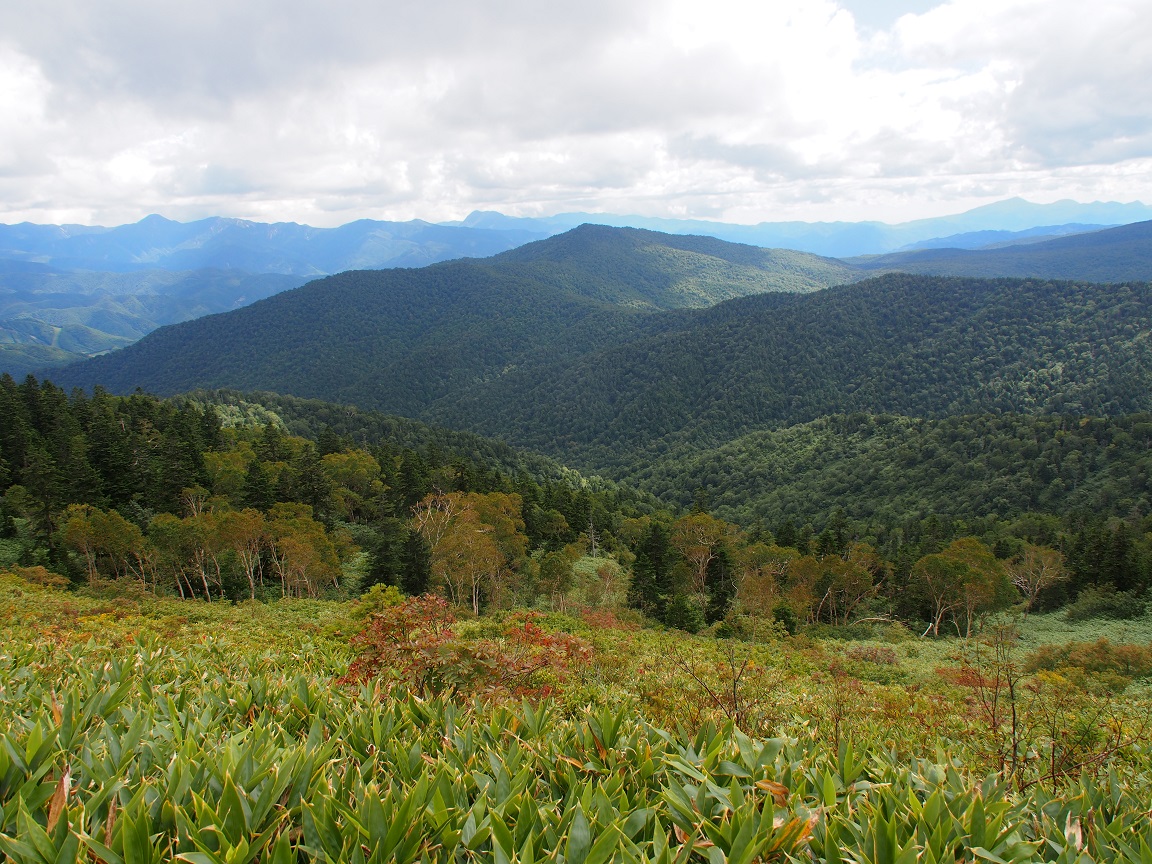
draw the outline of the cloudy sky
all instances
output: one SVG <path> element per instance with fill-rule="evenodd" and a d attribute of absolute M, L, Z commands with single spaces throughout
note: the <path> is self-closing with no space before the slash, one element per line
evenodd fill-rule
<path fill-rule="evenodd" d="M 0 30 L 0 220 L 121 224 L 154 212 L 184 220 L 213 214 L 334 226 L 358 218 L 448 220 L 480 208 L 531 216 L 578 210 L 751 222 L 786 219 L 902 220 L 955 212 L 1014 195 L 1045 203 L 1062 198 L 1152 202 L 1152 13 L 1146 0 L 755 0 L 181 0 L 13 0 Z"/>

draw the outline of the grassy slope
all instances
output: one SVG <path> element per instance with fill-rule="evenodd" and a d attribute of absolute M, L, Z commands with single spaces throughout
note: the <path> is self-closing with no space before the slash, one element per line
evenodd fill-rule
<path fill-rule="evenodd" d="M 954 663 L 955 641 L 902 640 L 882 663 L 856 659 L 844 643 L 800 641 L 757 647 L 644 631 L 591 633 L 599 654 L 570 697 L 531 708 L 423 699 L 333 683 L 346 661 L 347 609 L 336 604 L 289 602 L 271 606 L 188 603 L 111 595 L 68 595 L 0 573 L 0 611 L 12 625 L 0 631 L 0 736 L 8 742 L 0 761 L 0 846 L 20 860 L 39 860 L 18 844 L 34 839 L 49 860 L 73 860 L 81 835 L 120 849 L 141 819 L 155 861 L 192 852 L 191 832 L 217 854 L 248 843 L 265 860 L 345 860 L 360 848 L 405 848 L 396 859 L 414 862 L 429 846 L 466 857 L 466 845 L 487 859 L 498 842 L 509 859 L 527 843 L 536 860 L 555 860 L 601 838 L 605 852 L 623 847 L 645 860 L 701 830 L 697 806 L 711 813 L 706 838 L 730 852 L 737 821 L 753 817 L 766 844 L 790 817 L 809 827 L 812 859 L 823 862 L 870 848 L 875 814 L 895 815 L 895 840 L 940 860 L 975 859 L 1043 860 L 1030 849 L 1067 844 L 1064 832 L 1090 810 L 1108 807 L 1108 824 L 1089 833 L 1087 851 L 1097 860 L 1111 860 L 1152 827 L 1146 805 L 1148 754 L 1137 744 L 1108 761 L 1109 773 L 1050 793 L 1031 786 L 1017 794 L 984 779 L 989 740 L 962 695 L 928 668 Z M 744 660 L 739 687 L 748 701 L 742 720 L 798 736 L 757 741 L 706 722 L 720 704 L 702 686 Z M 71 766 L 74 792 L 65 815 L 51 804 L 61 763 Z M 674 719 L 681 731 L 665 734 L 638 719 L 637 708 Z M 935 793 L 949 814 L 925 815 L 924 797 Z M 982 829 L 988 817 L 1002 821 L 1003 834 Z M 54 832 L 42 831 L 54 808 L 61 817 Z M 116 813 L 109 814 L 109 795 L 123 787 Z M 1130 697 L 1125 723 L 1143 703 Z M 138 787 L 153 790 L 146 800 L 132 797 Z M 599 707 L 582 707 L 589 697 L 607 701 Z M 770 808 L 766 788 L 780 799 Z"/>

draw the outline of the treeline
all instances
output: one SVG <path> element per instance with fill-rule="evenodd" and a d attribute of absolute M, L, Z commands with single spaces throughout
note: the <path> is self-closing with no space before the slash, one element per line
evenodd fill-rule
<path fill-rule="evenodd" d="M 265 425 L 268 421 L 280 424 L 290 433 L 328 446 L 334 438 L 359 447 L 375 446 L 385 442 L 398 447 L 430 454 L 431 461 L 440 462 L 440 454 L 449 454 L 506 475 L 527 474 L 537 480 L 569 480 L 582 483 L 587 482 L 570 469 L 545 456 L 513 448 L 505 442 L 462 431 L 430 426 L 417 420 L 315 399 L 306 399 L 269 392 L 240 393 L 234 390 L 198 391 L 190 392 L 186 398 L 199 407 L 212 406 L 225 426 Z M 590 478 L 593 483 L 606 489 L 612 486 L 599 478 Z M 639 495 L 631 490 L 614 488 L 614 493 Z"/>
<path fill-rule="evenodd" d="M 693 631 L 705 626 L 754 635 L 767 624 L 793 631 L 800 625 L 848 626 L 862 622 L 902 621 L 938 634 L 944 627 L 965 635 L 990 613 L 1014 607 L 1028 613 L 1067 606 L 1070 617 L 1140 617 L 1152 579 L 1152 518 L 1135 521 L 1095 519 L 1067 527 L 1054 517 L 1030 514 L 1012 522 L 989 519 L 966 521 L 927 517 L 871 534 L 836 510 L 821 531 L 786 520 L 772 532 L 759 525 L 747 530 L 698 510 L 674 519 L 663 513 L 624 521 L 621 531 L 634 555 L 628 605 L 668 625 Z"/>
<path fill-rule="evenodd" d="M 325 424 L 314 441 L 290 434 L 277 422 L 224 426 L 216 409 L 183 399 L 161 400 L 142 394 L 117 398 L 97 389 L 92 398 L 28 378 L 19 385 L 8 376 L 0 377 L 0 411 L 6 419 L 0 431 L 0 565 L 47 565 L 77 579 L 134 578 L 151 589 L 208 598 L 290 594 L 316 596 L 336 587 L 358 592 L 378 583 L 395 584 L 412 593 L 448 585 L 441 539 L 420 527 L 418 514 L 450 502 L 484 541 L 499 535 L 510 552 L 476 591 L 476 603 L 497 597 L 496 581 L 533 575 L 537 558 L 588 538 L 612 549 L 611 525 L 646 508 L 612 488 L 594 489 L 571 471 L 564 479 L 535 479 L 524 470 L 514 475 L 434 444 L 416 449 L 382 437 L 361 448 Z"/>
<path fill-rule="evenodd" d="M 1060 516 L 1033 512 L 980 515 L 977 502 L 964 517 L 932 512 L 871 512 L 862 517 L 839 506 L 817 520 L 796 509 L 773 519 L 725 520 L 703 492 L 689 509 L 656 510 L 645 498 L 540 461 L 536 475 L 498 444 L 318 403 L 263 397 L 266 405 L 233 395 L 165 400 L 145 395 L 69 394 L 30 377 L 20 384 L 0 377 L 0 507 L 0 566 L 41 564 L 82 581 L 133 580 L 148 590 L 202 598 L 357 595 L 377 585 L 392 585 L 411 595 L 433 591 L 472 611 L 523 606 L 569 609 L 585 606 L 630 607 L 657 621 L 692 631 L 709 626 L 747 632 L 812 625 L 848 626 L 863 620 L 903 620 L 929 630 L 967 632 L 984 614 L 1016 604 L 1031 611 L 1075 603 L 1079 614 L 1136 615 L 1152 582 L 1152 518 L 1135 507 L 1121 518 L 1104 511 Z M 1055 472 L 1069 481 L 1087 482 L 1060 466 L 1120 458 L 1144 449 L 1152 424 L 1136 417 L 1103 421 L 1037 420 L 1034 428 L 1003 418 L 959 418 L 924 429 L 930 450 L 974 458 L 973 447 L 1041 459 L 1061 454 Z M 916 427 L 901 418 L 840 417 L 826 422 L 846 434 L 878 427 L 901 439 L 908 454 L 917 453 Z M 269 404 L 295 416 L 294 423 L 317 431 L 308 437 L 292 434 Z M 343 412 L 347 425 L 328 425 Z"/>

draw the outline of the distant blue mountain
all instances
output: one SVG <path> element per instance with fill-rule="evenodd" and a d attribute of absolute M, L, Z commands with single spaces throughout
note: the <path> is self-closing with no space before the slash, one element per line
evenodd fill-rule
<path fill-rule="evenodd" d="M 347 270 L 421 266 L 460 257 L 487 257 L 547 236 L 547 232 L 521 229 L 493 230 L 438 225 L 418 220 L 403 222 L 358 221 L 327 230 L 294 223 L 262 223 L 218 217 L 183 224 L 153 214 L 136 223 L 111 228 L 71 225 L 0 225 L 0 259 L 50 265 L 55 269 L 118 272 L 155 269 L 187 271 L 207 268 L 300 276 L 319 276 Z"/>
<path fill-rule="evenodd" d="M 865 271 L 915 273 L 941 276 L 1014 277 L 1102 282 L 1152 281 L 1152 221 L 1136 223 L 1049 239 L 1041 242 L 970 249 L 954 248 L 929 248 L 848 259 L 844 261 Z"/>
<path fill-rule="evenodd" d="M 696 234 L 760 247 L 791 249 L 833 257 L 847 257 L 945 245 L 973 248 L 954 236 L 982 232 L 1024 232 L 1050 225 L 1052 235 L 1068 234 L 1073 226 L 1088 230 L 1152 219 L 1152 207 L 1139 203 L 1079 203 L 1071 201 L 1035 204 L 1016 198 L 950 216 L 893 224 L 878 222 L 764 222 L 754 225 L 596 213 L 567 213 L 543 218 L 511 217 L 495 212 L 474 212 L 462 221 L 435 224 L 420 220 L 397 222 L 362 220 L 327 229 L 292 223 L 264 223 L 217 217 L 182 224 L 153 214 L 137 223 L 110 228 L 74 225 L 0 224 L 0 275 L 39 263 L 61 270 L 111 271 L 216 269 L 316 277 L 348 270 L 420 266 L 461 257 L 486 257 L 589 223 L 648 229 L 671 234 Z"/>
<path fill-rule="evenodd" d="M 754 225 L 571 212 L 543 218 L 520 218 L 478 211 L 455 223 L 356 221 L 330 230 L 292 223 L 264 223 L 217 217 L 182 224 L 154 214 L 134 224 L 111 227 L 71 225 L 0 225 L 0 370 L 18 374 L 121 347 L 162 325 L 237 308 L 313 278 L 350 270 L 412 268 L 459 258 L 485 258 L 591 223 L 705 237 L 768 248 L 775 274 L 770 289 L 760 276 L 718 290 L 724 265 L 711 265 L 678 287 L 681 304 L 711 303 L 750 290 L 811 290 L 838 281 L 853 281 L 868 271 L 900 270 L 957 275 L 1038 275 L 1106 281 L 1152 278 L 1145 230 L 1120 235 L 1077 233 L 1152 219 L 1152 208 L 1143 204 L 1057 202 L 1041 205 L 1014 198 L 955 215 L 891 225 L 879 222 L 766 222 Z M 642 279 L 632 286 L 631 302 L 643 306 L 651 302 Z M 855 260 L 812 262 L 796 256 L 803 252 Z M 1041 241 L 1055 236 L 1067 240 L 1083 235 L 1084 242 L 1050 247 Z M 552 261 L 538 268 L 558 272 L 564 266 Z M 673 244 L 666 253 L 678 257 L 686 252 Z"/>
<path fill-rule="evenodd" d="M 128 273 L 55 270 L 44 265 L 0 261 L 0 370 L 16 377 L 128 345 L 160 326 L 235 309 L 303 284 L 307 277 L 278 274 L 251 274 L 240 271 L 204 269 L 189 272 L 157 270 L 135 271 Z"/>
<path fill-rule="evenodd" d="M 971 250 L 1001 248 L 1019 245 L 1029 245 L 1071 235 L 1098 231 L 1105 227 L 1118 227 L 1113 225 L 1105 226 L 1080 223 L 1073 223 L 1067 225 L 1039 226 L 1021 231 L 991 230 L 969 232 L 930 239 L 909 244 L 901 248 L 898 252 L 911 251 L 923 249 L 966 249 Z"/>
<path fill-rule="evenodd" d="M 1062 226 L 1078 223 L 1088 230 L 1152 219 L 1152 207 L 1141 203 L 1096 202 L 1084 204 L 1068 200 L 1043 205 L 1013 198 L 950 216 L 892 224 L 877 222 L 763 222 L 752 226 L 698 220 L 684 220 L 596 213 L 567 213 L 545 218 L 516 218 L 493 212 L 475 211 L 462 221 L 442 223 L 449 226 L 496 230 L 518 230 L 559 234 L 583 223 L 642 228 L 674 234 L 703 234 L 734 242 L 772 248 L 786 248 L 833 257 L 846 257 L 895 251 L 928 240 L 973 232 L 994 231 L 1019 232 L 1042 226 Z"/>

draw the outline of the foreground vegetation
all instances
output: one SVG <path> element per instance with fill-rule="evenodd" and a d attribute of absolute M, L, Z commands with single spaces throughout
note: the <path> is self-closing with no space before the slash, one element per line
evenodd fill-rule
<path fill-rule="evenodd" d="M 443 674 L 421 679 L 388 669 L 359 681 L 350 669 L 365 652 L 364 637 L 350 638 L 363 621 L 384 621 L 414 606 L 296 600 L 236 606 L 160 599 L 100 587 L 65 593 L 37 568 L 0 575 L 0 606 L 7 622 L 0 650 L 0 846 L 11 861 L 414 861 L 420 860 L 567 861 L 1152 861 L 1146 703 L 1138 691 L 1118 695 L 1128 681 L 1076 670 L 1026 672 L 1023 654 L 1006 665 L 955 643 L 926 643 L 889 630 L 866 641 L 787 639 L 755 644 L 626 627 L 607 618 L 482 619 L 454 623 L 429 663 Z M 538 632 L 533 646 L 566 639 L 587 646 L 580 663 L 537 665 L 519 687 L 497 691 L 473 663 L 485 651 L 516 652 L 522 631 Z M 1002 672 L 1017 686 L 1018 724 L 987 713 L 989 688 Z"/>

